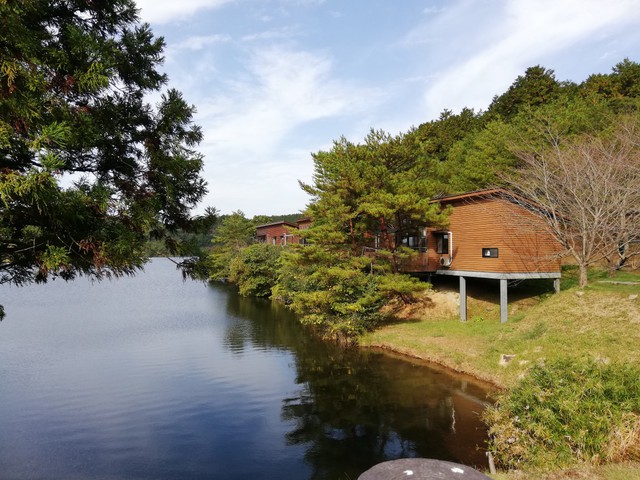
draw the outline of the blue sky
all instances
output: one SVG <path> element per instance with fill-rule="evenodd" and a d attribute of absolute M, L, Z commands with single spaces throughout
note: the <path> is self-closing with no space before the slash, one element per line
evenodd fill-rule
<path fill-rule="evenodd" d="M 372 127 L 395 134 L 436 118 L 444 108 L 457 112 L 464 107 L 486 110 L 494 95 L 503 93 L 526 68 L 538 64 L 554 70 L 558 79 L 580 82 L 593 73 L 609 73 L 614 65 L 625 58 L 640 62 L 640 0 L 138 0 L 142 19 L 150 23 L 155 34 L 164 36 L 167 45 L 164 69 L 170 78 L 170 86 L 182 91 L 187 101 L 197 107 L 196 123 L 203 127 L 205 138 L 199 149 L 205 156 L 204 175 L 211 191 L 201 206 L 215 206 L 222 214 L 242 209 L 247 215 L 292 213 L 303 210 L 309 199 L 300 189 L 297 180 L 310 181 L 313 169 L 311 153 L 327 149 L 342 135 L 358 143 Z"/>

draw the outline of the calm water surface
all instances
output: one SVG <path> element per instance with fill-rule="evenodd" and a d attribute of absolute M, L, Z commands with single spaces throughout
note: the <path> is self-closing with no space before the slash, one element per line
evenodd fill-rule
<path fill-rule="evenodd" d="M 139 276 L 98 283 L 82 279 L 67 283 L 57 280 L 44 285 L 0 288 L 0 304 L 4 304 L 8 316 L 0 325 L 0 479 L 353 479 L 379 461 L 404 457 L 430 457 L 484 466 L 485 454 L 477 449 L 487 436 L 478 418 L 488 394 L 480 386 L 420 364 L 373 351 L 345 351 L 311 339 L 279 304 L 238 297 L 232 289 L 183 280 L 170 261 L 156 258 Z"/>

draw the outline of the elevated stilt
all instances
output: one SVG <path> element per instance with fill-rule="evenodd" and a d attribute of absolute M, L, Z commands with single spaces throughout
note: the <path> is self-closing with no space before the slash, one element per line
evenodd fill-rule
<path fill-rule="evenodd" d="M 459 279 L 460 301 L 460 320 L 464 322 L 467 320 L 467 305 L 466 282 L 466 278 L 460 275 Z"/>
<path fill-rule="evenodd" d="M 507 287 L 508 287 L 506 279 L 500 279 L 500 317 L 501 323 L 507 322 L 508 316 L 508 300 Z"/>

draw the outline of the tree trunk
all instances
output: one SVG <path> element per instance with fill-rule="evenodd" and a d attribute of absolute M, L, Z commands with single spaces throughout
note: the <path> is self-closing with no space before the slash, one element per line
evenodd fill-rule
<path fill-rule="evenodd" d="M 628 259 L 629 249 L 629 241 L 621 242 L 615 249 L 614 258 L 609 263 L 609 276 L 611 277 L 615 276 L 620 269 L 625 265 Z"/>
<path fill-rule="evenodd" d="M 392 256 L 390 264 L 392 269 L 392 273 L 398 273 L 398 269 L 395 260 L 395 246 L 392 242 L 388 230 L 388 226 L 385 218 L 380 216 L 379 221 L 381 232 L 384 237 L 384 241 L 386 250 L 392 253 Z"/>
<path fill-rule="evenodd" d="M 583 264 L 579 264 L 579 288 L 583 288 L 588 284 L 587 266 Z"/>
<path fill-rule="evenodd" d="M 356 255 L 357 251 L 355 237 L 353 222 L 352 218 L 349 219 L 350 233 L 353 254 Z"/>

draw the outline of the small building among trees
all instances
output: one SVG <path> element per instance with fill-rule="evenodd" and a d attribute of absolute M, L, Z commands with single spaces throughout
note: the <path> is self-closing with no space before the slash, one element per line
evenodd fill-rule
<path fill-rule="evenodd" d="M 561 274 L 561 247 L 556 239 L 550 233 L 535 204 L 504 189 L 488 189 L 438 198 L 434 200 L 450 212 L 448 228 L 425 228 L 420 238 L 410 237 L 405 244 L 418 250 L 417 255 L 402 269 L 406 272 L 457 276 L 460 280 L 460 315 L 462 320 L 466 320 L 466 278 L 496 279 L 500 281 L 501 321 L 507 321 L 507 286 L 509 280 L 542 279 L 553 279 L 557 291 Z"/>
<path fill-rule="evenodd" d="M 257 243 L 264 243 L 283 246 L 302 243 L 302 240 L 297 231 L 308 229 L 312 222 L 311 218 L 306 217 L 300 219 L 295 222 L 281 221 L 260 225 L 256 227 L 256 239 Z"/>
<path fill-rule="evenodd" d="M 283 246 L 289 244 L 298 243 L 297 238 L 298 238 L 293 232 L 298 229 L 297 224 L 285 221 L 281 221 L 272 223 L 256 226 L 256 241 L 259 243 L 264 243 Z"/>

